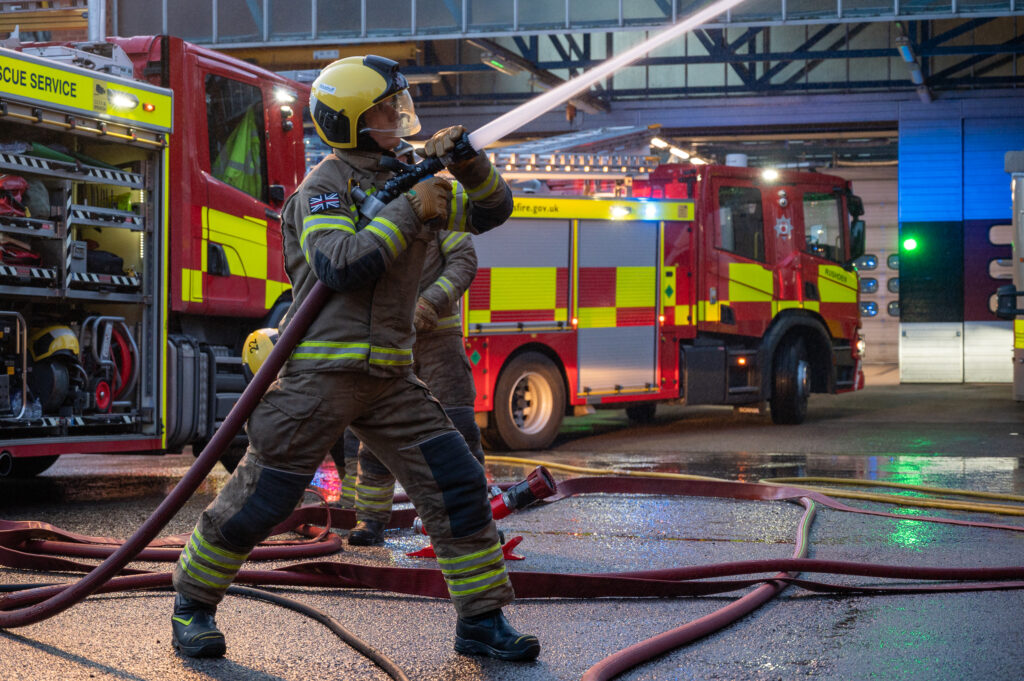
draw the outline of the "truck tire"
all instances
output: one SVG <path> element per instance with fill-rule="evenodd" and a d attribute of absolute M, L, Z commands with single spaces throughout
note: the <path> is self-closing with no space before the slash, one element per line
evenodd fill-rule
<path fill-rule="evenodd" d="M 657 405 L 653 402 L 628 406 L 625 408 L 626 414 L 630 422 L 636 424 L 644 424 L 652 422 L 655 416 Z"/>
<path fill-rule="evenodd" d="M 9 478 L 29 478 L 40 474 L 51 467 L 58 459 L 60 455 L 17 458 L 12 457 L 8 454 L 0 458 L 0 479 Z"/>
<path fill-rule="evenodd" d="M 494 411 L 485 435 L 491 448 L 509 450 L 545 449 L 555 440 L 563 418 L 566 404 L 565 387 L 561 374 L 553 362 L 542 353 L 528 352 L 514 358 L 503 371 L 496 384 L 494 393 Z"/>
<path fill-rule="evenodd" d="M 804 343 L 799 339 L 783 341 L 776 351 L 773 363 L 772 392 L 770 403 L 771 416 L 774 423 L 788 425 L 802 424 L 806 416 L 811 383 L 810 378 L 810 368 Z"/>

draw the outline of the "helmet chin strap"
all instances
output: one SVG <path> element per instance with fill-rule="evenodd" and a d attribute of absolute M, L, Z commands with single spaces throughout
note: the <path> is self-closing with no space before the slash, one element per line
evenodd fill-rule
<path fill-rule="evenodd" d="M 357 143 L 355 148 L 360 151 L 379 153 L 383 153 L 387 150 L 380 146 L 370 133 L 360 130 L 357 134 Z"/>

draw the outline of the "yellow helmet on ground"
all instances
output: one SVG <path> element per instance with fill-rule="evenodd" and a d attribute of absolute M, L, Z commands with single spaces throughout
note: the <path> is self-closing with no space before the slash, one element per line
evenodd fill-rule
<path fill-rule="evenodd" d="M 279 338 L 278 328 L 262 328 L 250 333 L 245 340 L 242 351 L 243 372 L 248 380 L 252 378 L 269 356 Z"/>
<path fill-rule="evenodd" d="M 33 332 L 29 338 L 29 345 L 33 361 L 37 362 L 53 356 L 65 356 L 77 360 L 80 354 L 80 345 L 77 337 L 70 327 L 62 325 L 53 325 Z"/>
<path fill-rule="evenodd" d="M 400 65 L 393 60 L 373 55 L 348 57 L 334 62 L 323 69 L 312 85 L 309 106 L 315 129 L 325 143 L 337 149 L 356 148 L 358 132 L 376 131 L 402 137 L 414 134 L 420 130 L 420 123 L 415 113 L 406 78 L 398 70 Z M 360 117 L 376 104 L 388 109 L 389 128 L 359 128 Z"/>

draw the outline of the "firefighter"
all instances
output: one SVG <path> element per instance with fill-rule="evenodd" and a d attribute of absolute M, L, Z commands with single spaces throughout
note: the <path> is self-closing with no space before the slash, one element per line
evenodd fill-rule
<path fill-rule="evenodd" d="M 338 502 L 333 502 L 329 505 L 339 508 L 354 508 L 356 499 L 356 488 L 358 476 L 358 453 L 361 443 L 351 430 L 347 429 L 341 439 L 333 445 L 330 451 L 330 455 L 334 462 L 340 479 L 340 496 Z"/>
<path fill-rule="evenodd" d="M 404 486 L 428 528 L 457 616 L 455 650 L 509 660 L 536 659 L 540 646 L 536 637 L 518 633 L 500 610 L 514 598 L 491 512 L 484 473 L 435 398 L 412 373 L 413 319 L 424 255 L 437 230 L 484 232 L 506 221 L 512 210 L 511 192 L 483 152 L 447 165 L 456 182 L 431 177 L 388 204 L 366 225 L 361 222 L 353 199 L 354 186 L 371 193 L 393 175 L 379 164 L 384 152 L 420 129 L 406 81 L 396 62 L 375 56 L 345 58 L 326 66 L 311 86 L 310 111 L 318 134 L 335 151 L 312 169 L 282 210 L 285 264 L 293 286 L 294 304 L 283 322 L 284 327 L 318 280 L 334 291 L 248 419 L 249 449 L 216 499 L 203 512 L 174 569 L 173 645 L 188 656 L 221 656 L 226 651 L 225 639 L 215 624 L 215 609 L 253 548 L 291 512 L 328 450 L 341 438 L 347 426 L 366 443 Z M 466 131 L 460 125 L 437 132 L 423 149 L 426 158 L 448 158 Z"/>
<path fill-rule="evenodd" d="M 430 241 L 420 284 L 420 292 L 414 317 L 416 340 L 414 347 L 414 372 L 439 400 L 448 416 L 464 438 L 475 458 L 482 467 L 484 460 L 480 432 L 474 417 L 475 391 L 472 374 L 463 343 L 459 301 L 476 274 L 477 258 L 470 236 L 466 233 L 441 231 Z M 384 530 L 391 515 L 395 478 L 367 446 L 358 448 L 358 473 L 355 505 L 358 523 L 348 535 L 348 542 L 353 545 L 366 546 L 383 544 Z"/>
<path fill-rule="evenodd" d="M 448 282 L 457 288 L 448 296 L 457 301 L 471 282 L 476 270 L 476 256 L 468 234 L 440 232 L 438 237 L 431 241 L 421 286 L 432 284 L 433 280 L 426 281 L 428 271 L 433 270 L 431 263 L 441 263 L 452 270 L 439 272 L 438 277 L 445 275 Z M 454 413 L 448 406 L 454 403 L 443 392 L 445 385 L 438 386 L 423 374 L 420 359 L 425 348 L 420 348 L 420 321 L 422 313 L 418 305 L 415 321 L 418 342 L 414 345 L 414 373 L 425 380 L 432 391 L 440 400 L 453 423 L 463 435 L 476 459 L 483 464 L 483 452 L 480 446 L 480 432 L 473 419 L 472 408 L 475 397 L 471 373 L 463 371 L 461 366 L 451 367 L 468 380 L 469 402 L 459 402 Z M 361 443 L 350 430 L 346 430 L 343 438 L 332 447 L 330 453 L 339 475 L 341 488 L 338 500 L 330 505 L 340 508 L 355 508 Z M 381 524 L 368 536 L 363 536 L 365 528 L 355 528 L 356 534 L 349 533 L 349 542 L 358 545 L 375 545 L 383 542 L 383 530 L 391 512 L 391 497 L 387 501 L 387 511 Z M 366 465 L 371 468 L 381 480 L 378 488 L 383 490 L 389 487 L 393 496 L 394 478 L 365 447 L 367 460 Z M 408 164 L 415 163 L 414 146 L 402 139 L 391 152 L 399 161 Z M 470 418 L 467 424 L 463 409 L 458 408 L 466 405 L 470 407 Z M 438 248 L 450 233 L 452 238 L 445 250 Z M 464 399 L 465 388 L 454 399 Z M 440 256 L 443 250 L 451 251 L 447 257 Z M 450 335 L 453 329 L 449 329 L 446 335 Z M 464 354 L 460 344 L 459 353 Z M 449 359 L 444 365 L 453 363 Z M 438 300 L 439 305 L 447 302 Z M 445 295 L 449 292 L 442 288 Z"/>

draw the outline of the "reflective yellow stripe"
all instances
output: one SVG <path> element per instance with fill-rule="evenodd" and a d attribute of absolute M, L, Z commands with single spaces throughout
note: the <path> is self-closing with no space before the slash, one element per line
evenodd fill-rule
<path fill-rule="evenodd" d="M 367 225 L 365 229 L 375 234 L 383 240 L 387 246 L 392 258 L 397 257 L 398 254 L 408 246 L 405 237 L 395 224 L 386 219 L 381 217 L 376 217 L 372 222 Z"/>
<path fill-rule="evenodd" d="M 469 206 L 470 200 L 461 184 L 455 182 L 453 185 L 453 192 L 449 210 L 449 214 L 446 229 L 455 232 L 466 232 L 467 210 Z"/>
<path fill-rule="evenodd" d="M 249 553 L 237 553 L 216 547 L 206 541 L 198 529 L 199 528 L 195 528 L 193 535 L 198 538 L 200 545 L 204 548 L 215 554 L 224 558 L 236 560 L 241 563 L 248 559 Z"/>
<path fill-rule="evenodd" d="M 396 366 L 413 364 L 412 349 L 401 349 L 377 347 L 372 347 L 369 360 L 370 364 L 389 366 Z M 379 357 L 373 355 L 385 355 L 385 358 Z M 387 358 L 389 356 L 394 358 Z"/>
<path fill-rule="evenodd" d="M 499 185 L 499 175 L 492 164 L 487 177 L 479 186 L 468 188 L 467 192 L 471 200 L 478 201 L 488 196 L 494 192 Z"/>
<path fill-rule="evenodd" d="M 374 487 L 360 484 L 356 484 L 356 504 L 357 508 L 369 509 L 373 510 L 378 509 L 389 509 L 393 503 L 394 489 L 394 484 L 386 487 Z"/>
<path fill-rule="evenodd" d="M 449 591 L 454 595 L 465 595 L 470 593 L 474 593 L 498 586 L 508 581 L 507 571 L 503 565 L 501 568 L 472 577 L 468 577 L 463 579 L 450 579 L 445 576 Z M 490 582 L 485 584 L 481 584 L 483 582 Z M 480 584 L 479 586 L 470 586 Z"/>
<path fill-rule="evenodd" d="M 412 364 L 412 349 L 390 348 L 372 346 L 367 343 L 353 342 L 319 341 L 314 340 L 300 343 L 292 354 L 290 359 L 305 360 L 327 360 L 368 359 L 370 364 L 391 365 Z M 383 355 L 386 357 L 377 357 L 373 355 Z"/>
<path fill-rule="evenodd" d="M 447 236 L 442 242 L 441 247 L 444 254 L 448 254 L 463 240 L 468 237 L 468 234 L 464 232 L 454 232 Z"/>
<path fill-rule="evenodd" d="M 500 544 L 496 543 L 491 546 L 476 552 L 453 558 L 448 558 L 438 557 L 438 562 L 443 568 L 447 565 L 455 565 L 459 563 L 465 563 L 482 558 L 493 552 L 502 550 Z"/>
<path fill-rule="evenodd" d="M 300 235 L 300 247 L 304 252 L 306 251 L 305 244 L 307 237 L 314 232 L 325 229 L 332 229 L 345 231 L 351 234 L 355 234 L 354 221 L 348 216 L 336 215 L 314 215 L 303 218 L 303 229 Z"/>
<path fill-rule="evenodd" d="M 192 578 L 215 589 L 221 590 L 231 585 L 232 578 L 225 581 L 212 581 L 201 576 L 194 571 L 193 567 L 206 572 L 200 565 L 196 564 L 186 563 L 183 555 L 178 561 L 184 571 Z"/>
<path fill-rule="evenodd" d="M 496 555 L 493 559 L 480 564 L 454 569 L 443 569 L 444 575 L 453 575 L 467 572 L 498 563 L 503 559 L 503 555 Z"/>
<path fill-rule="evenodd" d="M 224 569 L 234 570 L 240 567 L 241 563 L 235 562 L 228 563 L 221 560 L 215 559 L 206 553 L 200 550 L 195 541 L 195 537 L 193 535 L 183 550 L 191 557 L 201 558 L 206 561 Z"/>
<path fill-rule="evenodd" d="M 221 572 L 207 565 L 204 565 L 198 561 L 197 557 L 191 553 L 189 546 L 186 546 L 183 552 L 187 563 L 194 566 L 211 576 L 225 580 L 229 582 L 233 578 L 233 574 L 237 572 L 237 568 L 233 568 L 230 566 L 220 565 L 228 570 L 228 572 Z M 204 560 L 207 557 L 203 556 Z"/>
<path fill-rule="evenodd" d="M 356 495 L 356 476 L 345 475 L 342 482 L 342 496 L 346 498 L 354 498 Z"/>
<path fill-rule="evenodd" d="M 291 355 L 291 359 L 325 359 L 329 360 L 346 359 L 365 359 L 370 351 L 369 343 L 358 343 L 323 341 L 307 341 L 299 344 Z M 313 352 L 318 349 L 327 352 Z"/>
<path fill-rule="evenodd" d="M 459 315 L 453 315 L 446 317 L 440 318 L 435 328 L 439 330 L 444 329 L 453 328 L 459 326 L 461 319 Z"/>
<path fill-rule="evenodd" d="M 434 282 L 445 291 L 446 295 L 450 298 L 454 292 L 454 285 L 446 276 L 441 276 Z"/>
<path fill-rule="evenodd" d="M 472 594 L 499 587 L 509 583 L 507 572 L 503 578 L 497 581 L 474 588 L 468 589 L 460 589 L 456 590 L 449 587 L 449 592 L 454 596 L 466 596 Z"/>

